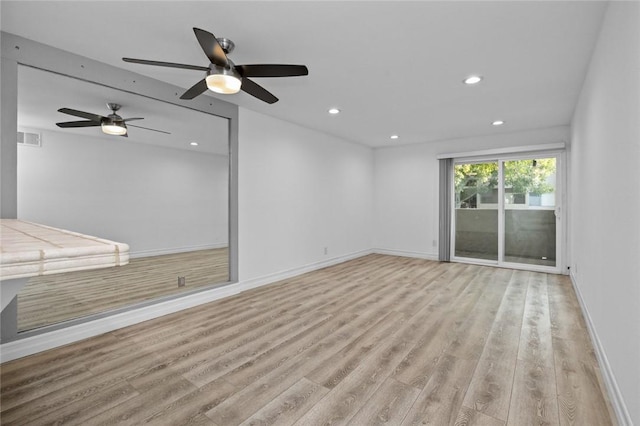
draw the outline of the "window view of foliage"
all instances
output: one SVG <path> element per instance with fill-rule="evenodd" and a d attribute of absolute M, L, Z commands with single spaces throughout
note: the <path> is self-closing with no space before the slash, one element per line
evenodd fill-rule
<path fill-rule="evenodd" d="M 554 186 L 548 183 L 548 179 L 556 170 L 555 158 L 533 160 L 513 160 L 504 162 L 505 187 L 513 194 L 524 194 L 539 195 L 554 192 Z M 456 195 L 458 202 L 462 202 L 475 196 L 489 193 L 498 187 L 498 162 L 489 163 L 463 164 L 454 166 L 454 180 Z"/>

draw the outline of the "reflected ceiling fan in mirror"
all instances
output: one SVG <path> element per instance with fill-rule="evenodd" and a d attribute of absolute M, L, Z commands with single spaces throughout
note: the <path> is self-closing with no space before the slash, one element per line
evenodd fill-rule
<path fill-rule="evenodd" d="M 166 134 L 171 134 L 168 132 L 130 124 L 126 124 L 130 121 L 145 119 L 141 117 L 136 117 L 124 119 L 116 113 L 122 106 L 115 103 L 107 103 L 108 108 L 113 112 L 107 116 L 104 116 L 68 108 L 61 108 L 57 111 L 63 113 L 83 118 L 87 120 L 64 122 L 55 123 L 58 127 L 65 128 L 94 127 L 100 126 L 104 134 L 128 137 L 127 132 L 127 126 L 153 131 Z"/>
<path fill-rule="evenodd" d="M 193 28 L 196 37 L 205 54 L 211 62 L 208 66 L 202 66 L 129 58 L 122 58 L 125 62 L 202 71 L 206 71 L 206 76 L 186 91 L 179 99 L 192 99 L 203 93 L 208 89 L 218 94 L 234 94 L 241 90 L 267 103 L 272 104 L 278 101 L 278 98 L 258 84 L 249 79 L 249 77 L 287 77 L 308 75 L 308 68 L 303 65 L 269 64 L 236 65 L 226 56 L 232 52 L 235 45 L 231 40 L 224 38 L 216 38 L 213 34 L 198 28 Z"/>

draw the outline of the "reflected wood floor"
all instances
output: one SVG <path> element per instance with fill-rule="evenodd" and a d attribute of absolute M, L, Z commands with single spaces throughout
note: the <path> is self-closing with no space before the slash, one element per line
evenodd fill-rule
<path fill-rule="evenodd" d="M 131 259 L 129 264 L 123 266 L 101 269 L 32 277 L 18 295 L 18 330 L 23 331 L 117 308 L 159 297 L 175 294 L 209 285 L 228 281 L 228 248 L 220 248 L 157 256 Z M 183 288 L 177 286 L 178 276 L 184 276 L 186 284 Z"/>
<path fill-rule="evenodd" d="M 136 425 L 308 425 L 331 424 L 373 425 L 613 425 L 594 353 L 570 283 L 564 276 L 378 255 L 370 255 L 204 305 L 1 365 L 1 424 Z"/>

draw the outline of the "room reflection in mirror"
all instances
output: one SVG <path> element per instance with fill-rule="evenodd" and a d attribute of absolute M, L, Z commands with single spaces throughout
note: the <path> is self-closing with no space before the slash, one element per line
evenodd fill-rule
<path fill-rule="evenodd" d="M 229 281 L 228 238 L 229 139 L 227 119 L 21 65 L 18 76 L 18 130 L 25 136 L 18 145 L 18 219 L 128 244 L 130 257 L 129 265 L 110 268 L 32 277 L 18 296 L 18 331 L 24 331 L 196 290 Z M 127 121 L 127 137 L 104 134 L 100 126 L 59 128 L 55 123 L 87 120 L 82 117 L 62 113 L 57 110 L 63 107 L 107 117 L 111 113 L 106 103 L 120 104 L 118 115 L 125 119 L 135 117 L 144 119 Z"/>

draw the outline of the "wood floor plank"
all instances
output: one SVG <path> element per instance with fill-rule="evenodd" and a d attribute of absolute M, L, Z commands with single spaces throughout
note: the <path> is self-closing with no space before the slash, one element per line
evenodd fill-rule
<path fill-rule="evenodd" d="M 20 420 L 15 424 L 22 424 L 34 426 L 39 425 L 63 425 L 67 426 L 78 425 L 87 425 L 90 418 L 101 412 L 109 409 L 139 395 L 138 391 L 128 384 L 124 382 L 120 382 L 106 389 L 102 392 L 83 398 L 79 399 L 52 412 L 46 413 L 35 419 L 31 416 L 25 416 L 24 421 Z"/>
<path fill-rule="evenodd" d="M 392 281 L 393 285 L 385 285 L 377 287 L 373 287 L 361 284 L 354 294 L 357 297 L 341 298 L 337 298 L 331 303 L 322 307 L 322 309 L 328 312 L 340 312 L 346 309 L 355 312 L 363 312 L 376 310 L 381 313 L 385 313 L 392 309 L 395 309 L 397 305 L 407 301 L 411 297 L 416 295 L 407 288 L 410 284 L 404 283 L 407 272 L 403 270 L 400 271 L 389 271 L 379 278 L 375 279 L 376 283 L 379 279 L 388 283 Z M 442 274 L 446 270 L 433 271 L 430 264 L 428 273 Z M 426 290 L 428 286 L 422 286 L 421 290 Z"/>
<path fill-rule="evenodd" d="M 30 375 L 23 380 L 5 383 L 4 378 L 2 382 L 2 403 L 3 409 L 7 409 L 38 397 L 39 396 L 64 388 L 70 384 L 93 376 L 82 364 L 73 364 L 64 366 L 58 369 L 45 370 L 42 374 Z M 13 375 L 14 378 L 21 377 Z"/>
<path fill-rule="evenodd" d="M 515 271 L 510 282 L 495 319 L 494 323 L 466 394 L 463 404 L 492 417 L 505 421 L 507 420 L 519 343 L 529 272 Z"/>
<path fill-rule="evenodd" d="M 290 308 L 284 308 L 264 312 L 249 310 L 244 314 L 229 321 L 220 321 L 220 324 L 215 324 L 199 327 L 195 330 L 185 330 L 183 334 L 179 332 L 167 338 L 157 339 L 148 342 L 145 346 L 157 352 L 161 352 L 163 358 L 169 362 L 176 363 L 180 361 L 185 361 L 189 358 L 195 359 L 212 350 L 216 351 L 223 346 L 227 352 L 233 350 L 253 333 L 260 330 L 271 330 L 277 328 L 279 320 L 283 318 L 291 318 Z M 189 347 L 189 351 L 185 351 L 183 347 Z"/>
<path fill-rule="evenodd" d="M 518 351 L 518 359 L 524 361 L 537 365 L 543 365 L 552 361 L 552 355 L 553 351 L 552 346 L 551 323 L 549 309 L 549 302 L 547 290 L 547 275 L 539 273 L 531 273 L 525 303 L 525 309 L 522 324 L 522 330 L 520 338 L 520 343 Z"/>
<path fill-rule="evenodd" d="M 171 368 L 178 371 L 188 380 L 198 386 L 202 386 L 232 371 L 244 364 L 289 340 L 302 331 L 315 327 L 329 319 L 331 315 L 320 312 L 309 315 L 305 320 L 293 321 L 293 317 L 284 317 L 281 322 L 274 323 L 277 327 L 273 329 L 259 329 L 260 336 L 250 333 L 247 340 L 238 345 L 233 344 L 228 346 L 224 344 L 217 346 L 215 351 L 202 353 L 204 357 L 184 357 L 184 362 L 172 364 Z"/>
<path fill-rule="evenodd" d="M 86 361 L 102 351 L 110 352 L 114 346 L 120 346 L 121 342 L 111 334 L 107 333 L 92 338 L 86 339 L 76 343 L 36 354 L 23 358 L 18 362 L 13 362 L 5 363 L 0 366 L 0 380 L 3 388 L 5 384 L 12 384 L 22 382 L 29 382 L 64 367 Z"/>
<path fill-rule="evenodd" d="M 113 385 L 120 385 L 125 382 L 118 376 L 101 375 L 86 378 L 64 387 L 64 389 L 51 391 L 25 403 L 5 409 L 4 397 L 2 401 L 2 411 L 0 415 L 3 423 L 9 424 L 27 419 L 37 419 L 50 414 L 79 400 L 107 392 Z"/>
<path fill-rule="evenodd" d="M 224 380 L 220 379 L 211 382 L 177 399 L 161 405 L 159 409 L 153 414 L 141 421 L 140 424 L 190 425 L 202 424 L 216 424 L 204 414 L 222 402 L 235 392 L 236 388 Z"/>
<path fill-rule="evenodd" d="M 388 340 L 365 357 L 362 363 L 356 368 L 296 423 L 296 425 L 346 423 L 353 417 L 393 371 L 415 344 L 422 330 L 421 325 L 429 314 L 428 306 L 409 319 L 397 332 L 390 336 Z"/>
<path fill-rule="evenodd" d="M 294 424 L 300 426 L 314 424 L 346 424 L 362 407 L 376 391 L 390 374 L 394 366 L 404 357 L 411 347 L 410 341 L 402 338 L 395 338 L 368 356 L 365 361 L 335 387 L 317 404 Z"/>
<path fill-rule="evenodd" d="M 553 353 L 548 302 L 546 274 L 531 274 L 526 298 L 524 315 L 510 407 L 507 424 L 512 426 L 527 425 L 559 425 L 556 387 L 555 366 L 553 360 Z"/>
<path fill-rule="evenodd" d="M 463 406 L 461 409 L 455 422 L 455 426 L 503 426 L 505 423 L 502 421 L 486 415 L 471 408 Z"/>
<path fill-rule="evenodd" d="M 487 338 L 493 326 L 499 308 L 512 275 L 514 271 L 504 270 L 499 270 L 493 271 L 489 268 L 480 267 L 476 272 L 485 276 L 482 281 L 486 287 L 479 299 L 476 305 L 470 312 L 468 317 L 465 322 L 458 327 L 456 334 L 446 352 L 460 358 L 477 360 L 481 355 L 486 343 Z M 485 285 L 489 280 L 493 283 L 489 286 Z"/>
<path fill-rule="evenodd" d="M 234 426 L 240 424 L 371 424 L 502 425 L 553 424 L 554 397 L 559 424 L 614 425 L 597 362 L 573 288 L 566 277 L 488 267 L 372 254 L 62 347 L 0 365 L 0 418 L 2 424 L 155 425 Z M 69 291 L 57 295 L 70 298 Z"/>
<path fill-rule="evenodd" d="M 415 403 L 402 422 L 402 426 L 413 425 L 411 426 L 424 425 L 441 426 L 454 425 L 458 417 L 464 396 L 476 366 L 476 361 L 463 359 L 448 354 L 441 357 L 432 376 L 420 393 Z"/>
<path fill-rule="evenodd" d="M 95 375 L 103 375 L 115 371 L 124 378 L 127 378 L 134 374 L 138 374 L 147 370 L 154 368 L 158 365 L 163 363 L 161 359 L 152 351 L 148 350 L 142 346 L 134 344 L 129 344 L 130 350 L 121 349 L 110 352 L 99 359 L 93 360 L 88 360 L 84 363 L 85 367 Z"/>
<path fill-rule="evenodd" d="M 27 330 L 113 309 L 155 298 L 179 293 L 190 290 L 228 281 L 228 252 L 226 248 L 194 251 L 193 252 L 132 259 L 128 265 L 97 270 L 72 272 L 31 278 L 25 287 L 18 295 L 18 330 Z M 185 276 L 187 285 L 181 289 L 177 285 L 177 276 Z"/>
<path fill-rule="evenodd" d="M 239 295 L 235 295 L 216 301 L 214 305 L 206 304 L 197 306 L 186 311 L 179 311 L 165 316 L 140 323 L 124 328 L 112 331 L 111 334 L 117 337 L 122 338 L 128 337 L 138 339 L 156 332 L 166 332 L 177 327 L 184 326 L 185 323 L 191 323 L 195 320 L 199 321 L 204 320 L 214 320 L 216 319 L 226 321 L 238 315 L 241 315 L 252 309 L 250 300 L 243 298 Z M 215 309 L 211 308 L 215 305 Z"/>
<path fill-rule="evenodd" d="M 185 317 L 180 313 L 168 315 L 165 322 L 156 319 L 149 321 L 148 328 L 142 332 L 134 333 L 124 336 L 120 334 L 119 338 L 127 338 L 131 341 L 143 344 L 160 342 L 177 337 L 185 339 L 203 332 L 212 333 L 218 332 L 235 325 L 242 324 L 255 317 L 266 313 L 266 311 L 255 310 L 249 306 L 238 306 L 228 312 L 224 312 L 212 314 L 201 310 L 193 312 L 189 317 L 189 322 L 185 321 Z M 174 327 L 167 327 L 168 323 Z"/>
<path fill-rule="evenodd" d="M 378 389 L 360 410 L 356 414 L 350 421 L 351 424 L 358 425 L 399 425 L 404 417 L 415 401 L 420 391 L 413 387 L 400 382 L 392 378 L 388 378 Z"/>
<path fill-rule="evenodd" d="M 333 333 L 328 335 L 316 344 L 296 356 L 289 362 L 278 366 L 259 379 L 239 390 L 219 405 L 205 414 L 219 425 L 230 425 L 239 424 L 266 405 L 325 360 L 343 348 L 349 341 L 353 339 L 354 335 L 343 333 Z"/>
<path fill-rule="evenodd" d="M 301 353 L 310 348 L 326 337 L 335 333 L 346 331 L 349 335 L 355 334 L 355 330 L 352 331 L 350 323 L 358 317 L 354 314 L 348 313 L 342 313 L 330 318 L 291 337 L 279 345 L 259 354 L 259 355 L 239 366 L 222 377 L 229 382 L 237 387 L 244 387 L 256 381 L 274 369 L 282 365 Z"/>
<path fill-rule="evenodd" d="M 567 339 L 571 339 L 581 335 L 586 332 L 586 327 L 583 319 L 581 315 L 576 315 L 580 310 L 579 304 L 576 298 L 569 278 L 565 276 L 561 276 L 549 275 L 548 294 L 550 309 L 551 331 L 553 336 Z"/>
<path fill-rule="evenodd" d="M 560 425 L 556 389 L 555 372 L 553 365 L 549 366 L 544 363 L 533 364 L 526 361 L 517 360 L 511 401 L 508 413 L 507 425 L 519 426 Z"/>
<path fill-rule="evenodd" d="M 243 426 L 270 425 L 290 425 L 298 419 L 325 395 L 330 390 L 305 378 L 302 378 L 292 386 L 242 423 Z"/>
<path fill-rule="evenodd" d="M 401 314 L 396 312 L 392 312 L 380 318 L 378 323 L 368 329 L 341 350 L 321 363 L 312 371 L 305 376 L 311 380 L 322 385 L 327 388 L 332 389 L 346 377 L 356 368 L 363 363 L 367 355 L 380 344 L 385 339 L 396 332 L 404 323 L 406 318 Z"/>
<path fill-rule="evenodd" d="M 422 390 L 434 371 L 439 360 L 444 351 L 452 342 L 455 330 L 455 323 L 465 317 L 479 296 L 480 292 L 473 288 L 469 289 L 475 276 L 470 269 L 454 277 L 450 277 L 447 286 L 447 291 L 442 292 L 429 303 L 430 314 L 426 319 L 423 325 L 425 332 L 418 342 L 396 368 L 393 374 L 394 378 L 402 382 Z"/>
<path fill-rule="evenodd" d="M 191 395 L 197 392 L 197 388 L 187 381 L 181 378 L 166 381 L 163 386 L 159 386 L 141 394 L 107 410 L 103 411 L 87 420 L 87 424 L 91 424 L 92 426 L 117 424 L 122 425 L 136 425 L 141 423 L 146 419 L 163 410 L 165 406 L 187 395 Z"/>
<path fill-rule="evenodd" d="M 600 374 L 597 368 L 590 362 L 584 360 L 579 344 L 575 346 L 574 342 L 554 337 L 553 342 L 557 385 L 560 425 L 598 425 L 605 426 L 614 424 L 609 413 L 611 412 L 597 376 Z"/>
<path fill-rule="evenodd" d="M 216 333 L 221 333 L 232 327 L 240 328 L 247 327 L 249 322 L 263 320 L 266 318 L 272 317 L 279 312 L 269 311 L 261 311 L 248 307 L 238 307 L 242 309 L 223 315 L 208 315 L 201 311 L 197 311 L 190 317 L 187 323 L 182 316 L 169 315 L 167 319 L 168 323 L 172 323 L 175 327 L 158 327 L 159 322 L 153 319 L 149 326 L 149 330 L 144 334 L 138 333 L 134 335 L 126 336 L 130 341 L 146 345 L 152 345 L 158 343 L 166 345 L 169 340 L 174 341 L 177 339 L 185 341 L 190 339 L 195 340 L 200 340 L 200 338 L 210 336 Z"/>

